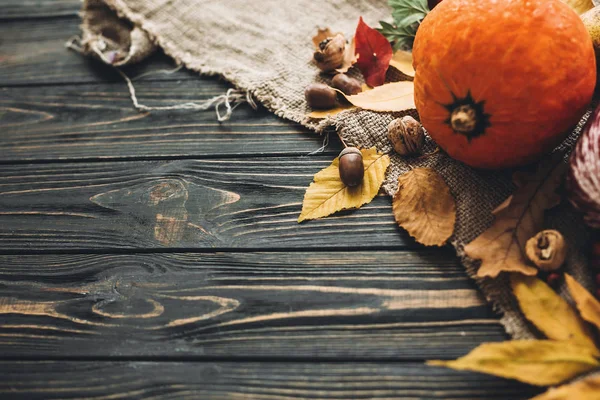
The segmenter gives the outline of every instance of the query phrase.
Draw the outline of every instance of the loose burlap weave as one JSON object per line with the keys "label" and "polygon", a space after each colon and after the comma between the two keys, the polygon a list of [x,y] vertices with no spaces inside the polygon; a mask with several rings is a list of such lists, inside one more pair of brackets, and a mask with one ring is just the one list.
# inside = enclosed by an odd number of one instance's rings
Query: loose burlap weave
{"label": "loose burlap weave", "polygon": [[[343,113],[331,120],[319,121],[307,119],[308,109],[303,96],[304,88],[310,83],[324,79],[311,61],[313,49],[311,39],[318,27],[328,27],[351,36],[361,15],[369,25],[376,25],[379,20],[388,19],[391,13],[386,0],[297,0],[283,2],[279,0],[92,0],[88,0],[83,9],[83,45],[103,38],[103,28],[97,25],[106,9],[97,3],[102,1],[124,21],[111,25],[133,38],[122,42],[119,59],[139,60],[142,56],[133,44],[134,31],[139,41],[140,29],[168,55],[189,68],[203,74],[219,75],[230,81],[239,89],[247,92],[278,116],[300,123],[316,131],[321,131],[328,125],[335,125],[346,143],[361,147],[377,146],[379,150],[392,153],[387,137],[387,125],[397,115],[381,114],[362,110]],[[394,155],[384,185],[385,191],[393,196],[399,175],[415,166],[430,166],[439,172],[449,185],[456,199],[458,213],[455,233],[451,240],[469,275],[475,277],[477,263],[464,257],[463,246],[484,231],[492,222],[492,210],[514,190],[509,171],[501,172],[476,171],[457,162],[441,152],[425,159],[411,160]],[[547,226],[562,231],[572,245],[567,269],[586,286],[591,287],[583,250],[587,237],[581,220],[566,203],[548,213]],[[529,338],[536,334],[520,313],[505,277],[494,280],[477,280],[483,292],[503,316],[502,323],[514,338]],[[579,133],[580,125],[561,147],[570,151]],[[111,32],[113,41],[121,35]],[[436,147],[429,140],[428,149]]]}

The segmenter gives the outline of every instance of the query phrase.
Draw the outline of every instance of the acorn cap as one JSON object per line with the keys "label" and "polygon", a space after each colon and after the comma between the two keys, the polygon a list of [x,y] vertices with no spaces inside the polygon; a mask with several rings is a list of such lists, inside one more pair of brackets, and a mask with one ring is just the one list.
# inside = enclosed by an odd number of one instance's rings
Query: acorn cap
{"label": "acorn cap", "polygon": [[346,147],[340,152],[339,157],[340,158],[347,154],[360,154],[362,157],[362,154],[360,150],[358,148],[354,147]]}

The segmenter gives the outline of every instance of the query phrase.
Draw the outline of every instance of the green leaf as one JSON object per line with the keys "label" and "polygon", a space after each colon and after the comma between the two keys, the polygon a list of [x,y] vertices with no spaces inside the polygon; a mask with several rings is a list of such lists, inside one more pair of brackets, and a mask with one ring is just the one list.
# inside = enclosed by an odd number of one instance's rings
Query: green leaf
{"label": "green leaf", "polygon": [[392,9],[392,15],[396,24],[396,25],[400,26],[402,21],[406,18],[413,15],[418,14],[424,18],[426,14],[430,11],[427,4],[427,0],[389,0],[388,3]]}
{"label": "green leaf", "polygon": [[384,21],[380,21],[382,28],[377,30],[384,35],[393,45],[395,51],[399,50],[403,48],[412,48],[412,44],[417,30],[418,24],[414,24],[409,26],[399,27],[391,24]]}

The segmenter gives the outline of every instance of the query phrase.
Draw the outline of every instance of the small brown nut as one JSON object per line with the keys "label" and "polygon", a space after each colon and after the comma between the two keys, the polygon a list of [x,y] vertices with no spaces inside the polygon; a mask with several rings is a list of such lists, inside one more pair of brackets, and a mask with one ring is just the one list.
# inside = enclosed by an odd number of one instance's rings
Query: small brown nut
{"label": "small brown nut", "polygon": [[347,95],[355,95],[362,92],[362,87],[359,81],[344,74],[338,74],[333,77],[332,82],[332,86],[337,89],[338,89]]}
{"label": "small brown nut", "polygon": [[305,98],[308,104],[311,108],[318,109],[330,109],[336,106],[337,102],[337,94],[335,90],[328,86],[324,84],[318,83],[314,83],[305,88]]}
{"label": "small brown nut", "polygon": [[400,155],[410,155],[420,153],[424,143],[424,129],[420,123],[410,116],[404,116],[403,118],[393,120],[388,127],[388,137],[395,151]]}
{"label": "small brown nut", "polygon": [[319,44],[319,49],[314,54],[314,59],[319,69],[324,72],[330,72],[341,67],[344,61],[346,46],[346,40],[342,34],[337,34],[336,36],[326,39]]}
{"label": "small brown nut", "polygon": [[564,263],[566,258],[568,247],[561,233],[555,230],[543,230],[527,241],[525,251],[528,258],[542,271],[551,271],[558,270]]}
{"label": "small brown nut", "polygon": [[339,154],[339,169],[340,177],[343,183],[350,187],[358,186],[362,182],[364,175],[364,166],[362,154],[359,149],[352,147],[347,147]]}

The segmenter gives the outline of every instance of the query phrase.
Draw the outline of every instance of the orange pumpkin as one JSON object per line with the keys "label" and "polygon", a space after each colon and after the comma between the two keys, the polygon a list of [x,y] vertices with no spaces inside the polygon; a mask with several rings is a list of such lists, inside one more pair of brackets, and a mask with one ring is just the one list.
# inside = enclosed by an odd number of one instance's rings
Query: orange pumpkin
{"label": "orange pumpkin", "polygon": [[414,43],[413,56],[415,71],[415,101],[422,123],[435,141],[452,157],[474,167],[497,169],[521,165],[534,161],[560,143],[584,113],[591,101],[596,80],[596,66],[592,41],[578,15],[560,0],[444,0],[430,12],[419,27]]}

